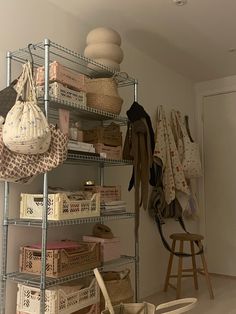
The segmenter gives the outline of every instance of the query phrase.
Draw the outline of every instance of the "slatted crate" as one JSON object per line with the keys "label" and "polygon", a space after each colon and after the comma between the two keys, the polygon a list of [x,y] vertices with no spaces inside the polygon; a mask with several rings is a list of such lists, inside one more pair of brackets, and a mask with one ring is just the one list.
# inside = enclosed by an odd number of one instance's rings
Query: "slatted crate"
{"label": "slatted crate", "polygon": [[[49,96],[53,98],[55,98],[60,101],[66,101],[73,102],[74,105],[79,107],[80,105],[85,106],[86,106],[86,93],[82,91],[75,91],[71,89],[68,88],[62,84],[57,82],[54,82],[49,85]],[[37,97],[43,97],[44,95],[44,85],[38,85],[40,86],[36,86]]]}
{"label": "slatted crate", "polygon": [[[63,244],[57,244],[53,243],[53,245],[47,244],[46,263],[46,276],[54,278],[57,278],[73,274],[91,269],[97,267],[101,265],[100,248],[99,243],[73,242],[71,246]],[[20,271],[26,273],[40,275],[41,271],[41,244],[39,245],[25,246],[20,248]]]}
{"label": "slatted crate", "polygon": [[[67,314],[72,313],[97,314],[99,309],[99,305],[100,293],[98,285],[94,277],[88,277],[81,280],[77,280],[66,284],[51,288],[46,290],[45,297],[45,314]],[[17,301],[17,314],[29,313],[36,314],[40,313],[40,289],[28,286],[22,284],[18,284]]]}
{"label": "slatted crate", "polygon": [[[52,82],[56,81],[75,90],[80,91],[86,91],[85,79],[85,75],[78,73],[67,68],[58,62],[57,61],[53,61],[50,65],[49,74],[49,81]],[[36,77],[36,85],[43,85],[44,83],[44,67],[39,67],[37,68]]]}
{"label": "slatted crate", "polygon": [[117,185],[118,186],[86,186],[84,187],[85,191],[89,191],[92,193],[99,193],[100,195],[100,199],[101,203],[104,202],[120,201],[121,199],[121,186]]}
{"label": "slatted crate", "polygon": [[[75,219],[79,218],[100,216],[100,193],[88,193],[81,191],[86,199],[78,200],[74,199],[73,195],[69,195],[65,193],[57,193],[48,195],[48,220],[58,220]],[[25,219],[42,219],[43,207],[43,194],[27,194],[21,193],[20,212],[20,218]]]}

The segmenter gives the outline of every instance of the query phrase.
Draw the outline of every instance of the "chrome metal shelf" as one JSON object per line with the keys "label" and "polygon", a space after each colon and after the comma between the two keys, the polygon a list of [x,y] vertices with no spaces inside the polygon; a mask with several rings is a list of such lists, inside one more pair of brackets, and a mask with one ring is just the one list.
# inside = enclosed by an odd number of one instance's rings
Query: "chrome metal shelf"
{"label": "chrome metal shelf", "polygon": [[[115,76],[116,79],[120,87],[133,85],[137,82],[134,78],[130,77],[124,72],[118,72],[108,67],[98,63],[91,59],[87,58],[80,54],[64,47],[55,43],[50,40],[50,58],[49,62],[56,61],[63,63],[67,68],[84,74],[90,77],[97,77],[101,76],[101,70],[103,70],[102,77],[110,77]],[[35,66],[44,66],[44,43],[42,42],[33,45],[32,54]],[[27,60],[30,60],[30,56],[28,48],[23,48],[18,50],[11,53],[12,59],[17,61],[24,64]]]}
{"label": "chrome metal shelf", "polygon": [[[95,217],[84,218],[65,220],[56,221],[48,220],[48,227],[59,227],[72,225],[87,224],[101,222],[101,223],[106,221],[113,220],[128,219],[135,218],[135,213],[131,213],[129,212],[127,213],[118,214],[112,215],[107,215]],[[20,226],[25,227],[42,227],[42,220],[24,219],[8,219],[7,221],[8,225]]]}
{"label": "chrome metal shelf", "polygon": [[119,160],[103,158],[95,156],[90,155],[86,155],[68,152],[67,159],[65,162],[65,163],[69,163],[76,164],[81,163],[85,164],[93,162],[96,163],[102,164],[105,166],[119,166],[132,165],[132,161],[130,160]]}
{"label": "chrome metal shelf", "polygon": [[[54,97],[50,97],[50,102],[49,109],[50,111],[50,107],[54,109],[63,108],[72,111],[76,116],[77,114],[80,118],[99,121],[109,120],[114,121],[122,125],[126,125],[128,122],[128,118],[111,113],[101,110],[100,110],[90,107],[84,105],[80,105],[72,102],[58,99]],[[38,97],[39,104],[43,106],[44,102],[43,98],[41,96],[39,99]]]}
{"label": "chrome metal shelf", "polygon": [[[38,288],[40,288],[40,276],[38,275],[33,275],[25,273],[15,272],[11,273],[6,274],[6,279],[13,281],[17,283],[21,283],[27,285]],[[76,279],[83,278],[87,276],[93,275],[93,271],[92,270],[88,270],[88,271],[81,272],[71,275],[59,278],[52,278],[46,277],[46,286],[47,288],[68,282]],[[97,268],[101,271],[105,270],[108,268],[117,267],[129,264],[135,262],[135,258],[136,257],[123,255],[119,259],[105,263],[100,267]]]}

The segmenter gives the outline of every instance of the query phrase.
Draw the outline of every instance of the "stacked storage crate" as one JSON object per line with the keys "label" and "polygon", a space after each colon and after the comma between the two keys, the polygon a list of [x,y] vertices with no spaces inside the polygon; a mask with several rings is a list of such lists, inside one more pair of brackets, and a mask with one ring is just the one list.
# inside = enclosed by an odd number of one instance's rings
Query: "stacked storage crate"
{"label": "stacked storage crate", "polygon": [[[49,77],[50,84],[49,87],[49,95],[51,99],[55,99],[59,101],[67,103],[70,102],[74,104],[74,105],[78,107],[81,105],[86,107],[86,97],[85,76],[69,69],[63,66],[59,62],[55,61],[50,64]],[[38,67],[36,73],[37,97],[44,97],[44,67]]]}
{"label": "stacked storage crate", "polygon": [[120,126],[114,123],[109,124],[111,125],[105,126],[100,126],[96,128],[89,130],[84,130],[83,133],[84,141],[88,143],[92,143],[94,145],[96,152],[100,154],[100,156],[105,158],[112,159],[118,159],[116,160],[122,159],[122,134],[120,130]]}
{"label": "stacked storage crate", "polygon": [[[46,276],[52,278],[59,278],[88,270],[101,265],[100,248],[99,243],[87,242],[60,241],[58,242],[49,242],[47,246],[46,261]],[[45,297],[45,313],[50,314],[67,314],[71,313],[94,314],[99,314],[99,290],[95,278],[91,277],[50,288],[46,290]],[[48,195],[48,220],[65,220],[99,216],[100,214],[100,193],[94,193],[82,191],[75,193],[57,193]],[[24,285],[25,284],[18,284],[17,305],[17,314],[36,313],[40,313],[40,289]],[[42,259],[41,252],[41,244],[32,244],[32,245],[21,247],[20,254],[20,272],[40,276]],[[39,194],[21,194],[20,215],[21,219],[41,219],[43,210],[43,195]]]}

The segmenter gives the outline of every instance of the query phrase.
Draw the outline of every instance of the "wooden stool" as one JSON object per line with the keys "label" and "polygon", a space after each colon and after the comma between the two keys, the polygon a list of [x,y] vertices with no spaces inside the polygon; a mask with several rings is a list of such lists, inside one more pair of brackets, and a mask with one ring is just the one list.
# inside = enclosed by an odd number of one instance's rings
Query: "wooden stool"
{"label": "wooden stool", "polygon": [[[167,271],[165,282],[164,291],[167,291],[168,287],[169,286],[176,289],[176,299],[179,299],[181,295],[181,281],[182,277],[194,277],[194,284],[196,291],[198,288],[198,282],[197,273],[205,275],[207,285],[211,299],[214,299],[214,296],[208,271],[207,264],[205,258],[203,251],[200,255],[202,263],[203,269],[197,269],[196,264],[196,255],[189,256],[192,258],[192,268],[188,269],[183,269],[183,260],[184,256],[178,256],[179,259],[178,264],[178,275],[171,275],[171,272],[174,254],[171,253],[170,256]],[[180,233],[176,233],[178,234],[173,234],[169,237],[173,240],[172,245],[172,251],[176,252],[175,251],[176,241],[180,241],[179,249],[179,253],[183,253],[184,245],[185,241],[190,243],[191,254],[195,254],[194,245],[194,241],[199,247],[199,249],[202,248],[202,241],[204,237],[200,235],[196,234]],[[170,278],[177,278],[177,287],[173,286],[170,282]],[[182,274],[182,272],[192,272],[192,274]]]}

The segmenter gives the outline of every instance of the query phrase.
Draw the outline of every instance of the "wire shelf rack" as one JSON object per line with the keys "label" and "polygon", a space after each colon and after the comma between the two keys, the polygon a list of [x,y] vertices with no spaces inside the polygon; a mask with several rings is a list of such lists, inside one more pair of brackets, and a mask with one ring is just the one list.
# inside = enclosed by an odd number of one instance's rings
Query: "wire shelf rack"
{"label": "wire shelf rack", "polygon": [[[128,121],[128,118],[111,113],[101,110],[96,109],[88,106],[82,105],[77,104],[69,101],[62,100],[52,97],[50,97],[50,108],[53,109],[58,109],[60,108],[68,110],[74,114],[78,116],[83,119],[87,119],[91,120],[102,121],[106,120],[106,122],[113,121],[121,125],[127,125]],[[42,97],[39,97],[38,100],[39,103],[42,107],[44,105],[44,101]]]}
{"label": "wire shelf rack", "polygon": [[[25,273],[17,272],[12,272],[14,273],[9,273],[6,275],[6,279],[8,279],[17,283],[21,283],[27,285],[37,288],[40,288],[40,276],[36,275],[33,275]],[[55,279],[56,278],[52,278],[46,277],[46,288],[47,288],[68,282],[74,280],[82,278],[93,275],[93,270],[88,270],[71,275]],[[117,267],[133,263],[136,261],[135,257],[133,256],[122,255],[121,258],[117,259],[118,260],[110,261],[105,263],[100,267],[97,268],[101,271],[111,268],[109,267]]]}
{"label": "wire shelf rack", "polygon": [[[50,42],[50,55],[49,62],[57,61],[62,63],[69,69],[86,75],[92,78],[100,76],[100,70],[103,69],[103,77],[110,77],[114,76],[117,82],[119,87],[134,85],[136,81],[134,78],[130,77],[124,72],[118,72],[108,67],[98,63],[91,59],[87,58],[80,54],[64,47],[51,41]],[[33,45],[31,50],[34,63],[34,66],[38,67],[40,66],[44,66],[44,44],[45,43],[41,42]],[[25,63],[26,61],[30,60],[30,55],[28,47],[11,52],[12,59],[21,63]]]}
{"label": "wire shelf rack", "polygon": [[132,160],[120,160],[104,158],[91,155],[76,153],[70,152],[69,150],[67,157],[66,163],[71,163],[71,164],[75,163],[76,164],[81,163],[88,164],[88,166],[92,162],[101,164],[105,166],[118,166],[133,165]]}
{"label": "wire shelf rack", "polygon": [[[60,227],[72,225],[74,225],[96,223],[100,222],[100,223],[112,220],[128,219],[135,218],[135,213],[131,213],[130,212],[126,213],[111,215],[107,215],[95,217],[84,218],[65,220],[55,221],[49,220],[47,225],[49,226],[47,227]],[[8,225],[27,227],[42,227],[42,220],[38,220],[28,219],[29,220],[23,219],[8,219],[7,221]]]}

